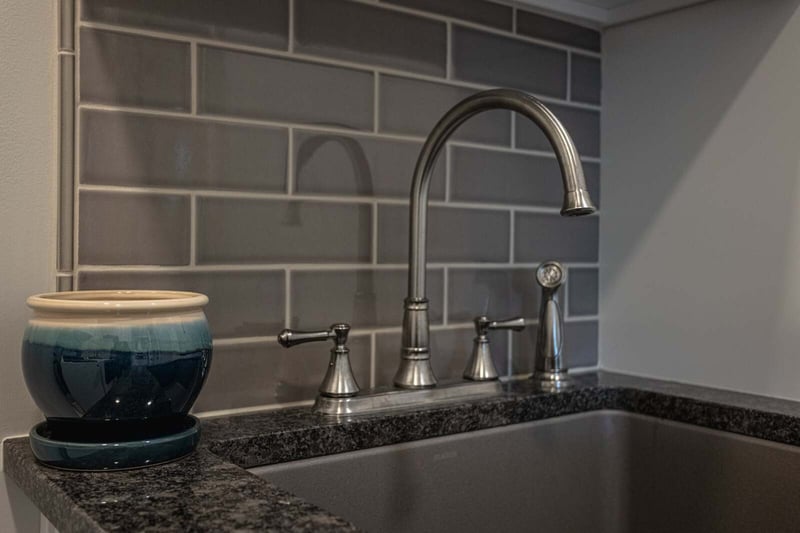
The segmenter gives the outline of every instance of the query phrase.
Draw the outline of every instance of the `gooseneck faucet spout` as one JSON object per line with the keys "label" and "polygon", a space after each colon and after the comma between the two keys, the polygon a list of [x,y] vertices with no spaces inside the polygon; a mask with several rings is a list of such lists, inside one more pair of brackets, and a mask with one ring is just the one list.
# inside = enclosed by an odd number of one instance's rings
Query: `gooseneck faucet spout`
{"label": "gooseneck faucet spout", "polygon": [[401,364],[394,378],[395,385],[402,388],[425,388],[435,386],[437,381],[430,363],[429,340],[428,301],[426,295],[426,250],[428,197],[432,172],[438,155],[448,139],[457,128],[469,118],[481,112],[493,109],[507,109],[524,115],[540,127],[553,147],[561,170],[564,190],[564,199],[561,215],[574,216],[593,213],[595,209],[587,190],[578,153],[571,138],[564,127],[552,112],[536,98],[524,92],[508,89],[495,89],[477,93],[463,100],[446,113],[434,127],[422,148],[414,172],[410,203],[409,273],[408,292],[404,305]]}

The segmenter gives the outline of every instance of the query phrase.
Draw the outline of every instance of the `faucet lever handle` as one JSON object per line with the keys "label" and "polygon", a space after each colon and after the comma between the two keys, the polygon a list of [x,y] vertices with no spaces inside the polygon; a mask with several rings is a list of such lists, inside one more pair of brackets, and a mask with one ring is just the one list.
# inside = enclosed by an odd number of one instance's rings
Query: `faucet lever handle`
{"label": "faucet lever handle", "polygon": [[500,330],[509,329],[513,331],[522,331],[525,327],[524,319],[520,317],[511,318],[499,320],[491,320],[485,316],[479,316],[474,319],[476,334],[480,336],[487,334],[489,330]]}
{"label": "faucet lever handle", "polygon": [[343,323],[338,323],[330,326],[329,330],[313,331],[302,331],[289,329],[285,329],[279,334],[277,340],[282,347],[289,348],[301,344],[309,342],[315,342],[333,339],[336,347],[346,345],[350,329],[350,325]]}
{"label": "faucet lever handle", "polygon": [[476,334],[471,355],[463,375],[465,379],[476,381],[483,381],[494,380],[499,377],[491,355],[488,334],[489,330],[500,330],[505,329],[515,331],[522,331],[525,327],[524,319],[520,317],[494,321],[485,316],[479,316],[474,319]]}
{"label": "faucet lever handle", "polygon": [[350,325],[343,323],[337,323],[330,326],[329,330],[313,331],[303,331],[284,329],[277,337],[278,343],[286,349],[303,343],[324,341],[330,339],[334,341],[334,345],[331,351],[331,356],[326,375],[319,389],[320,394],[327,397],[342,398],[355,396],[360,390],[352,371],[349,359],[349,349],[346,345],[350,329]]}

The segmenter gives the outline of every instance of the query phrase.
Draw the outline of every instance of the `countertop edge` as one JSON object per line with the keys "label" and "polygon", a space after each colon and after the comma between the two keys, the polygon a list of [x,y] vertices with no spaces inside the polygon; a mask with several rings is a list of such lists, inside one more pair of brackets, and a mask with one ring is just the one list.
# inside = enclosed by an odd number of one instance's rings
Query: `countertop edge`
{"label": "countertop edge", "polygon": [[8,439],[3,448],[7,473],[62,533],[76,531],[98,533],[117,529],[145,531],[184,530],[356,531],[353,525],[247,472],[246,468],[490,428],[603,409],[621,410],[796,446],[800,445],[800,403],[739,393],[600,371],[578,376],[576,389],[555,393],[536,392],[529,382],[508,382],[502,395],[478,400],[340,421],[312,413],[310,408],[294,408],[203,420],[203,440],[196,453],[177,462],[138,470],[111,473],[65,472],[39,465],[33,457],[26,438]]}

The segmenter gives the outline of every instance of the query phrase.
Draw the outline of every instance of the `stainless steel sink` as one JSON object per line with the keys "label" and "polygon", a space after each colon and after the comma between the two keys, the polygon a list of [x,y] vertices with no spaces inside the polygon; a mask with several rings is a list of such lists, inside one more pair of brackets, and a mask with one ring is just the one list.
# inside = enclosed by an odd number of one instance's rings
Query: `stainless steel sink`
{"label": "stainless steel sink", "polygon": [[522,531],[555,532],[795,532],[800,531],[800,448],[619,411],[599,411],[257,468],[250,471],[373,532],[499,532]]}

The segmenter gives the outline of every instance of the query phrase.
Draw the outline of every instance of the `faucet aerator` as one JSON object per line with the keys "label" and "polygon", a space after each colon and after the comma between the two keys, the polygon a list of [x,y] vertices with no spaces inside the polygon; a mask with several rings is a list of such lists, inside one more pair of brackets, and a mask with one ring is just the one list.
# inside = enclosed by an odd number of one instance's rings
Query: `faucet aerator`
{"label": "faucet aerator", "polygon": [[569,191],[565,193],[563,205],[561,212],[561,216],[579,216],[588,215],[594,213],[596,209],[588,193],[585,189],[580,189],[573,191]]}

